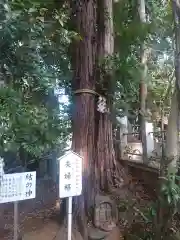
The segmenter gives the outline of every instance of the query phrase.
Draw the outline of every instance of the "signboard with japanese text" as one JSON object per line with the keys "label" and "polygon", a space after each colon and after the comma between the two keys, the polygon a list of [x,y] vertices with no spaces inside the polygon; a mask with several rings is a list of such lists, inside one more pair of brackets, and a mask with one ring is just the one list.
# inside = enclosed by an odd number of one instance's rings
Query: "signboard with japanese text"
{"label": "signboard with japanese text", "polygon": [[59,165],[60,169],[59,174],[59,197],[62,198],[77,196],[81,195],[82,189],[82,157],[81,157],[77,154],[71,151],[59,159]]}
{"label": "signboard with japanese text", "polygon": [[30,199],[32,199],[36,197],[36,172],[25,172],[21,173],[5,174],[4,173],[2,180],[1,179],[0,194],[0,203],[3,203],[12,202]]}

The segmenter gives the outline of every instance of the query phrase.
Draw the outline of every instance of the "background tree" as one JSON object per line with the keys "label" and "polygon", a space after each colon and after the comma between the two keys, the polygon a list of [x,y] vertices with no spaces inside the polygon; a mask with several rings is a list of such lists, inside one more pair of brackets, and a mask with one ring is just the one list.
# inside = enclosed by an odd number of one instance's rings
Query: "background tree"
{"label": "background tree", "polygon": [[67,48],[72,34],[65,29],[63,24],[67,21],[65,9],[55,9],[55,5],[52,3],[47,6],[37,1],[11,1],[3,1],[0,6],[1,13],[0,62],[1,81],[0,96],[1,105],[0,108],[0,122],[1,120],[0,142],[1,154],[8,151],[29,153],[32,156],[38,157],[56,147],[60,144],[62,139],[66,138],[68,126],[65,121],[60,118],[58,103],[54,98],[54,89],[57,85],[58,79],[61,78],[61,87],[65,87],[65,74],[69,68],[63,66],[68,65],[67,56]]}
{"label": "background tree", "polygon": [[179,43],[180,37],[179,39],[180,33],[179,27],[180,19],[180,14],[179,10],[180,10],[179,2],[177,1],[172,1],[172,9],[174,21],[174,37],[173,41],[174,45],[175,58],[174,62],[175,68],[175,76],[176,80],[175,83],[175,87],[173,95],[171,102],[171,108],[169,118],[167,134],[167,151],[166,153],[167,157],[172,158],[172,160],[169,164],[168,167],[170,172],[173,171],[173,173],[177,171],[177,163],[179,156],[179,104],[179,92],[180,72],[179,65],[180,59],[179,55],[180,47]]}

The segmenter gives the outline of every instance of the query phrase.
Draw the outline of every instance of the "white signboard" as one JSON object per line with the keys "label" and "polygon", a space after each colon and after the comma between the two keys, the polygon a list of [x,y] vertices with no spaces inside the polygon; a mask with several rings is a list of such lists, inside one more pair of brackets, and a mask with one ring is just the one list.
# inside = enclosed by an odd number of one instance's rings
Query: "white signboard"
{"label": "white signboard", "polygon": [[82,157],[71,151],[59,159],[59,165],[60,169],[59,174],[59,197],[62,198],[77,196],[81,195],[82,189]]}
{"label": "white signboard", "polygon": [[0,203],[4,203],[18,201],[24,200],[31,199],[35,198],[36,194],[36,172],[22,172],[24,173],[4,174],[3,177],[1,181],[0,192]]}

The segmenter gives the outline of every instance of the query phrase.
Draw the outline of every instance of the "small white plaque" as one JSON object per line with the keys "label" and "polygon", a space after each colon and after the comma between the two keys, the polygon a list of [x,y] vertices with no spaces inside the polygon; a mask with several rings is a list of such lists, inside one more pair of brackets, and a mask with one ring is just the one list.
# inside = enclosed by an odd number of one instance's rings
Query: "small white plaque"
{"label": "small white plaque", "polygon": [[71,151],[70,152],[63,156],[59,159],[59,165],[60,169],[59,174],[59,196],[60,198],[64,198],[68,197],[77,196],[81,195],[82,189],[82,157],[81,157],[77,154]]}
{"label": "small white plaque", "polygon": [[0,203],[4,203],[18,201],[30,199],[32,199],[36,197],[36,172],[22,172],[24,173],[4,174],[2,180],[1,179],[0,193]]}

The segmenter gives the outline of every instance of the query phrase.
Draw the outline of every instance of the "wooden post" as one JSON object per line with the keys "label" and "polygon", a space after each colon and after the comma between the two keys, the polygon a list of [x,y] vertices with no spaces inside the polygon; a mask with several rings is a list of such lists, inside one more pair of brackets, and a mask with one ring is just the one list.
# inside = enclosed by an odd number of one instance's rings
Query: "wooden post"
{"label": "wooden post", "polygon": [[18,201],[14,202],[14,236],[13,240],[18,240],[18,202],[16,202]]}
{"label": "wooden post", "polygon": [[154,137],[152,131],[153,133],[153,124],[149,122],[146,122],[146,139],[147,153],[147,157],[151,157],[154,150]]}
{"label": "wooden post", "polygon": [[[127,141],[128,125],[127,116],[122,117],[124,118],[119,119],[120,125],[120,149],[121,158],[122,160],[124,156],[124,152],[126,145],[127,147]],[[127,135],[124,135],[125,134]]]}

